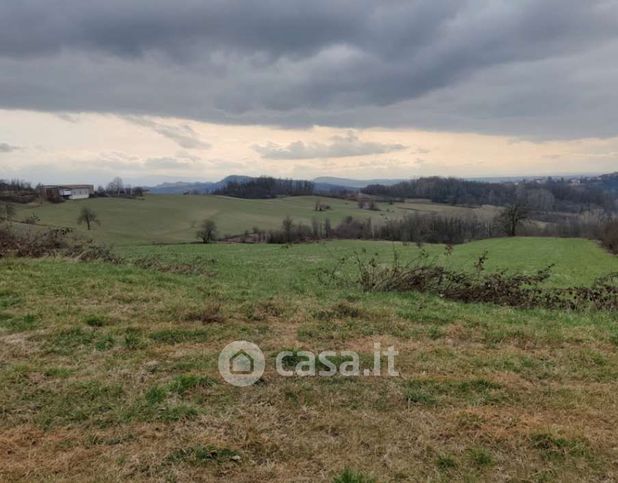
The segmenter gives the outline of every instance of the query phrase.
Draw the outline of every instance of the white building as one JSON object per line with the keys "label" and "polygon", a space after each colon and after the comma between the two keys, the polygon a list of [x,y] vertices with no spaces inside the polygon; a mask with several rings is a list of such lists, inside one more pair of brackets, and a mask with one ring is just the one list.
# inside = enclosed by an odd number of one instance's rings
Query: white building
{"label": "white building", "polygon": [[42,193],[46,199],[61,199],[76,200],[89,198],[94,192],[94,185],[54,185],[52,186],[42,186]]}

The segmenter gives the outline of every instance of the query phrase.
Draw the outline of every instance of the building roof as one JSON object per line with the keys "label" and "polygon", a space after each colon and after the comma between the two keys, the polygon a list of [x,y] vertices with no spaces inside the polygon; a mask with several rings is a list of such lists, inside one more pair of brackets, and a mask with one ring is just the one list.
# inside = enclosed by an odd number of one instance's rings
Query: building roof
{"label": "building roof", "polygon": [[94,190],[94,185],[86,184],[63,184],[61,185],[44,185],[43,188],[57,188],[76,189],[90,189]]}

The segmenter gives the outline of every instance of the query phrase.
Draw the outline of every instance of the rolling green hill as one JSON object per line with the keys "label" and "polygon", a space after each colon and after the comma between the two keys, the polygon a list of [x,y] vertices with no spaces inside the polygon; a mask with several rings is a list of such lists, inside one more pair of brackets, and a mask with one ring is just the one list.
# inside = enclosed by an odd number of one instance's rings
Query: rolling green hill
{"label": "rolling green hill", "polygon": [[[50,204],[23,206],[18,207],[17,220],[22,219],[34,213],[40,218],[40,224],[52,226],[67,226],[86,233],[86,228],[77,225],[76,220],[82,207],[87,206],[95,210],[101,222],[101,227],[97,226],[88,234],[96,240],[120,245],[135,244],[195,242],[196,227],[203,219],[210,218],[216,221],[221,235],[236,235],[256,227],[267,230],[280,227],[282,219],[290,215],[295,221],[309,224],[314,217],[320,219],[329,218],[334,225],[347,216],[371,217],[376,224],[388,218],[396,218],[413,211],[428,212],[443,212],[451,214],[475,213],[481,216],[493,216],[497,210],[492,207],[473,209],[441,205],[423,201],[416,201],[391,205],[381,204],[381,211],[360,210],[355,202],[314,196],[294,197],[265,200],[254,200],[215,196],[150,195],[142,199],[131,200],[127,199],[99,198],[79,201],[69,201],[59,204]],[[330,210],[319,212],[313,211],[317,200],[330,206]]]}

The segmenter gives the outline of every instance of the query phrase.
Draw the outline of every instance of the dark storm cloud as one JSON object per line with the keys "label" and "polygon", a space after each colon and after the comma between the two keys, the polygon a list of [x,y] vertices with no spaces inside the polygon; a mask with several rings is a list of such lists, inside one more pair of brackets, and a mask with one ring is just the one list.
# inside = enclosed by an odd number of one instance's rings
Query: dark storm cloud
{"label": "dark storm cloud", "polygon": [[407,147],[400,144],[389,144],[361,141],[354,133],[350,132],[343,136],[333,136],[331,144],[317,143],[305,143],[301,141],[295,141],[286,146],[281,146],[273,143],[269,143],[265,145],[257,145],[252,148],[266,159],[282,160],[289,159],[303,159],[351,157],[385,153],[402,150]]}
{"label": "dark storm cloud", "polygon": [[342,126],[389,126],[504,133],[540,137],[618,134],[615,60],[618,55],[618,0],[466,0],[366,1],[305,0],[219,1],[108,0],[94,3],[81,0],[4,0],[0,5],[0,107],[61,111],[95,111],[134,114],[170,115],[216,122],[272,124],[287,126],[318,124]]}

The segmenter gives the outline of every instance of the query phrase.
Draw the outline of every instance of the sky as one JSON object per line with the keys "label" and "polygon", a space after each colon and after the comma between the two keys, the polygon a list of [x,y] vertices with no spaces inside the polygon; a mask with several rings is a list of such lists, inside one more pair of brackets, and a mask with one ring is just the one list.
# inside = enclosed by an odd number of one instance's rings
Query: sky
{"label": "sky", "polygon": [[0,178],[20,178],[42,183],[104,183],[117,175],[136,185],[178,180],[217,180],[229,174],[266,175],[300,178],[335,176],[353,178],[404,178],[433,175],[468,177],[618,172],[618,0],[275,0],[165,0],[2,0],[0,7]]}

